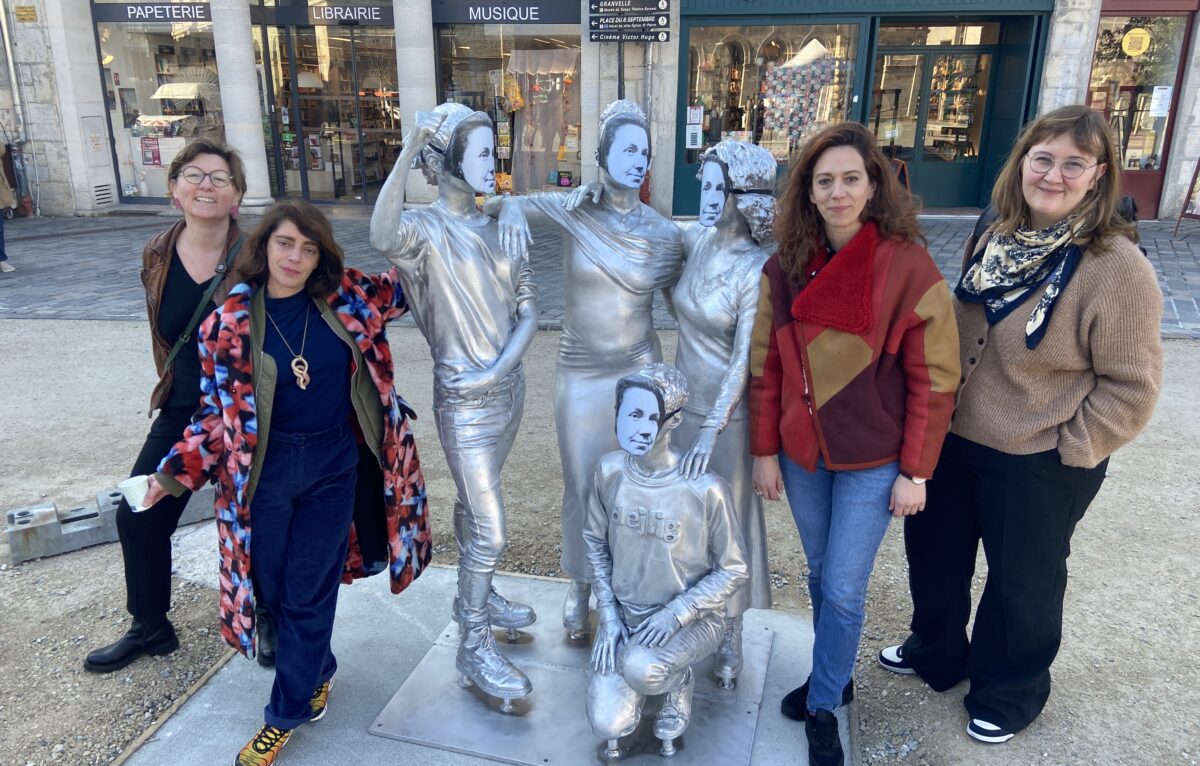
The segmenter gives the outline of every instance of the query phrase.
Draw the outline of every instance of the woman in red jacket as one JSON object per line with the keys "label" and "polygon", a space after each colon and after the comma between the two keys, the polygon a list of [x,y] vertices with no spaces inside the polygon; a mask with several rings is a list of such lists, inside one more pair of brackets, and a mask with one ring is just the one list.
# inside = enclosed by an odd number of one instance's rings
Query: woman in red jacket
{"label": "woman in red jacket", "polygon": [[764,265],[751,353],[750,436],[755,491],[771,501],[786,491],[808,561],[815,637],[811,678],[783,699],[783,714],[806,722],[810,763],[819,766],[843,763],[835,709],[852,698],[852,676],[863,623],[866,588],[875,556],[891,517],[919,513],[925,502],[924,482],[931,476],[950,420],[959,372],[957,335],[949,293],[940,272],[921,244],[913,201],[899,185],[871,134],[858,123],[841,123],[814,135],[793,166],[779,205],[775,228],[779,249]]}

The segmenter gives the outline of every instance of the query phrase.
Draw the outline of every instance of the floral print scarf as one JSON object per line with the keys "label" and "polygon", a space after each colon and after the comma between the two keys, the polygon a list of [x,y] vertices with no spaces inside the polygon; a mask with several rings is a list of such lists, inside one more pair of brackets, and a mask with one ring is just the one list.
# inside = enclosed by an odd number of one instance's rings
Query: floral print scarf
{"label": "floral print scarf", "polygon": [[973,256],[963,273],[955,292],[959,300],[984,304],[987,321],[991,326],[1002,320],[1042,286],[1046,288],[1026,322],[1026,347],[1034,349],[1044,336],[1056,301],[1073,274],[1083,251],[1071,241],[1077,233],[1077,219],[1069,217],[1045,229],[1034,230],[1022,225],[1011,235],[997,234],[990,239],[984,249]]}

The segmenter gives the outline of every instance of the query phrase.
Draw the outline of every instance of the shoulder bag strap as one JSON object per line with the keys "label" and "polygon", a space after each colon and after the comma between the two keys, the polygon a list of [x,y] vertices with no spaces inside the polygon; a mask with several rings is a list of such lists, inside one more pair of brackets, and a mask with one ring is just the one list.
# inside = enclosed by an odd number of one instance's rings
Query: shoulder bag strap
{"label": "shoulder bag strap", "polygon": [[220,283],[224,278],[236,255],[240,250],[245,239],[245,235],[241,234],[227,253],[224,261],[218,264],[215,273],[187,324],[184,331],[171,349],[164,365],[164,372],[170,369],[174,360],[184,345],[190,341],[197,322],[203,314],[208,304]]}

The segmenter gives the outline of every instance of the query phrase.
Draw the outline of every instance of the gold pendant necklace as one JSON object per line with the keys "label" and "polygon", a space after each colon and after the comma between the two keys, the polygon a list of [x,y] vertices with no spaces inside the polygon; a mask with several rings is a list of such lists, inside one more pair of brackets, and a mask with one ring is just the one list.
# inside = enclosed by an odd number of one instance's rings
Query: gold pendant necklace
{"label": "gold pendant necklace", "polygon": [[275,321],[268,312],[265,312],[274,327],[288,350],[293,356],[290,366],[295,377],[298,388],[305,391],[311,380],[308,371],[308,362],[303,356],[306,340],[309,317],[311,313],[306,306],[306,312],[305,323],[300,353],[295,353]]}

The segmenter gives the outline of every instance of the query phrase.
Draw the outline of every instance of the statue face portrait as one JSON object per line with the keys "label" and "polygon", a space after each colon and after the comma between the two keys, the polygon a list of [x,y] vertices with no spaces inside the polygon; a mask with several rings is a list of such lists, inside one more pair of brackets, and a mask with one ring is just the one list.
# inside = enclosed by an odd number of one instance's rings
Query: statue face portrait
{"label": "statue face portrait", "polygon": [[466,142],[457,176],[478,192],[485,194],[495,193],[495,159],[493,134],[489,126],[479,125],[470,130],[466,138]]}
{"label": "statue face portrait", "polygon": [[604,168],[616,184],[632,189],[640,188],[648,169],[650,157],[647,131],[639,125],[626,123],[615,128],[612,141],[604,158]]}
{"label": "statue face portrait", "polygon": [[699,215],[698,220],[702,226],[713,227],[720,218],[725,208],[727,194],[727,185],[724,171],[719,162],[707,161],[702,166],[700,182],[701,186]]}
{"label": "statue face portrait", "polygon": [[659,434],[661,417],[659,402],[653,392],[641,387],[631,386],[624,391],[616,416],[616,435],[619,446],[631,455],[639,456],[647,453],[653,445]]}

